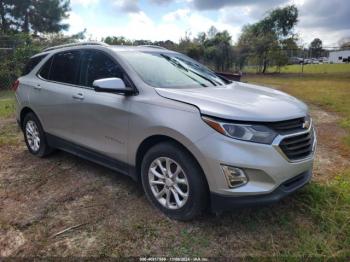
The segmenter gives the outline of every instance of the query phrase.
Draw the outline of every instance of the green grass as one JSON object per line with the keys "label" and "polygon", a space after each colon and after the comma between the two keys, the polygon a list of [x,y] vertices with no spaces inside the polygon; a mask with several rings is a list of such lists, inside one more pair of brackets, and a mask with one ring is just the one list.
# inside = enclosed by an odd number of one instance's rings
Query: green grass
{"label": "green grass", "polygon": [[[338,170],[334,180],[328,183],[313,182],[307,187],[295,198],[295,213],[301,212],[301,216],[310,221],[310,223],[301,223],[296,225],[292,218],[291,224],[287,219],[284,227],[286,231],[290,230],[295,237],[291,242],[289,248],[276,250],[276,255],[287,261],[293,261],[293,257],[298,256],[309,256],[336,257],[341,258],[350,257],[350,165],[347,165],[346,170]],[[312,74],[301,76],[293,74],[255,75],[248,75],[242,79],[244,81],[271,86],[284,91],[301,99],[307,103],[317,105],[327,110],[335,112],[341,116],[340,125],[347,131],[347,135],[343,144],[345,151],[341,148],[336,149],[340,152],[349,152],[350,142],[350,74],[341,74]],[[293,217],[291,213],[288,216]]]}
{"label": "green grass", "polygon": [[177,247],[172,250],[171,255],[173,257],[179,257],[183,256],[192,257],[200,257],[201,255],[198,249],[205,249],[209,247],[210,245],[210,239],[207,238],[204,233],[194,234],[190,232],[186,229],[183,229],[178,236],[180,240],[179,243],[180,243]]}
{"label": "green grass", "polygon": [[7,91],[0,91],[0,117],[3,118],[8,118],[13,116],[14,115],[15,107],[14,93],[11,91],[5,90]]}
{"label": "green grass", "polygon": [[[15,103],[14,94],[13,92],[9,90],[4,90],[6,91],[0,91],[0,119],[5,119],[13,117],[15,112]],[[13,123],[9,123],[9,124],[2,126],[0,124],[0,146],[5,145],[13,145],[17,143],[18,141],[18,134],[17,125]]]}
{"label": "green grass", "polygon": [[12,123],[1,127],[0,125],[0,146],[7,145],[14,145],[18,143],[19,130],[18,126],[14,123]]}
{"label": "green grass", "polygon": [[339,124],[348,131],[348,135],[345,139],[346,144],[350,147],[350,73],[348,74],[334,74],[330,75],[326,74],[319,74],[299,76],[291,74],[287,75],[283,74],[265,75],[248,75],[242,79],[245,81],[275,87],[295,96],[308,103],[311,103],[332,111],[338,113],[342,118]]}
{"label": "green grass", "polygon": [[242,214],[240,223],[244,225],[247,231],[259,231],[264,226],[271,235],[271,241],[259,242],[254,246],[257,251],[269,251],[269,256],[273,256],[276,261],[301,261],[295,259],[304,257],[321,258],[331,258],[344,259],[350,256],[350,168],[337,174],[334,180],[326,184],[317,182],[312,182],[299,192],[284,202],[284,209],[275,207],[268,209],[254,210],[248,215]]}
{"label": "green grass", "polygon": [[11,90],[0,90],[0,99],[11,98],[15,97],[14,96],[14,92]]}
{"label": "green grass", "polygon": [[[349,73],[350,75],[350,64],[307,64],[309,65],[304,65],[303,70],[304,74],[332,74]],[[281,73],[301,73],[302,71],[302,66],[300,65],[288,65],[286,66],[281,68]],[[246,66],[243,71],[246,72],[251,73],[255,73],[256,71],[256,67],[250,66]],[[266,72],[272,73],[277,72],[277,68],[275,67],[269,67]]]}
{"label": "green grass", "polygon": [[293,249],[285,251],[280,254],[291,255],[306,255],[311,256],[316,254],[329,257],[341,257],[350,256],[350,169],[339,173],[333,181],[328,184],[321,184],[313,182],[298,195],[297,199],[297,208],[306,216],[312,218],[312,223],[307,226],[300,225],[294,230],[299,236],[300,242],[295,242]]}

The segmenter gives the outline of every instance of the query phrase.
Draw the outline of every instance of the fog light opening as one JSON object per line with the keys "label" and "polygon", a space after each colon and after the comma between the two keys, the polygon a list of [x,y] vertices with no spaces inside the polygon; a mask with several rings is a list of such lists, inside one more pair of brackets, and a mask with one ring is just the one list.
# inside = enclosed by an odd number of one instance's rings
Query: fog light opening
{"label": "fog light opening", "polygon": [[238,187],[243,185],[247,183],[248,182],[248,178],[243,170],[239,168],[223,165],[221,165],[222,169],[227,181],[229,187],[232,188]]}

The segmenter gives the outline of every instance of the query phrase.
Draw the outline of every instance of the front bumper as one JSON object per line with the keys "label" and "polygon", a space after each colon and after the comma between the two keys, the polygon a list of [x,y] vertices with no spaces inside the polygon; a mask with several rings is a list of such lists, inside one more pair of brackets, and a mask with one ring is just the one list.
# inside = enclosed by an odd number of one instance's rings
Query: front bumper
{"label": "front bumper", "polygon": [[310,181],[312,175],[312,171],[310,170],[288,180],[282,184],[270,193],[261,195],[239,196],[234,197],[230,196],[213,193],[211,193],[211,210],[214,212],[218,212],[227,210],[231,210],[235,208],[255,206],[259,206],[271,204],[277,202],[281,199],[301,188]]}
{"label": "front bumper", "polygon": [[[314,156],[316,145],[316,134],[315,136],[312,153],[304,159],[294,161],[288,160],[284,154],[279,150],[278,143],[284,136],[275,137],[277,142],[270,145],[260,144],[236,140],[215,132],[210,135],[198,141],[191,150],[201,165],[207,180],[212,197],[220,196],[231,197],[235,199],[243,197],[242,201],[245,202],[244,198],[250,199],[259,198],[263,196],[278,195],[280,199],[284,194],[277,194],[279,188],[289,181],[297,177],[301,174],[311,174],[313,166]],[[248,178],[248,182],[244,185],[234,188],[229,188],[225,175],[223,174],[222,165],[238,168],[244,171]]]}

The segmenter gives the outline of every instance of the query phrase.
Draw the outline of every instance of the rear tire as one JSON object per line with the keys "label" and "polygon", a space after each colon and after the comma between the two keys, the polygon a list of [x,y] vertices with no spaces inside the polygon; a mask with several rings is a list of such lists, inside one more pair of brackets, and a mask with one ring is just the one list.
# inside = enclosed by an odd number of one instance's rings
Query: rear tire
{"label": "rear tire", "polygon": [[208,200],[208,193],[207,184],[203,173],[197,162],[192,155],[180,146],[174,143],[167,142],[158,144],[151,148],[145,155],[142,161],[141,168],[141,173],[142,183],[146,196],[150,202],[167,216],[173,219],[185,221],[190,220],[201,214],[206,209]]}
{"label": "rear tire", "polygon": [[30,153],[36,156],[40,157],[44,157],[48,155],[53,152],[53,149],[48,145],[46,137],[41,124],[38,118],[33,113],[29,113],[24,117],[23,124],[23,130],[25,142]]}

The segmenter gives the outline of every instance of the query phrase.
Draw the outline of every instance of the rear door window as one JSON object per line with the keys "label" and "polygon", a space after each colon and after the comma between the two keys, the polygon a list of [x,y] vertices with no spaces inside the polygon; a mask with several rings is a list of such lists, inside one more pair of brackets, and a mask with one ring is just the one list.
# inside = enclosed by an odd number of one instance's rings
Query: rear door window
{"label": "rear door window", "polygon": [[79,85],[88,87],[92,87],[95,80],[114,77],[123,79],[123,72],[119,66],[108,56],[102,52],[98,51],[84,51],[81,62],[81,72],[79,81]]}
{"label": "rear door window", "polygon": [[26,65],[22,73],[22,75],[26,75],[30,73],[47,55],[46,53],[45,55],[41,55],[30,58],[30,59]]}
{"label": "rear door window", "polygon": [[71,51],[55,54],[53,57],[51,68],[47,79],[54,81],[64,83],[73,84],[77,84],[79,72],[80,59],[81,55],[80,51]]}

